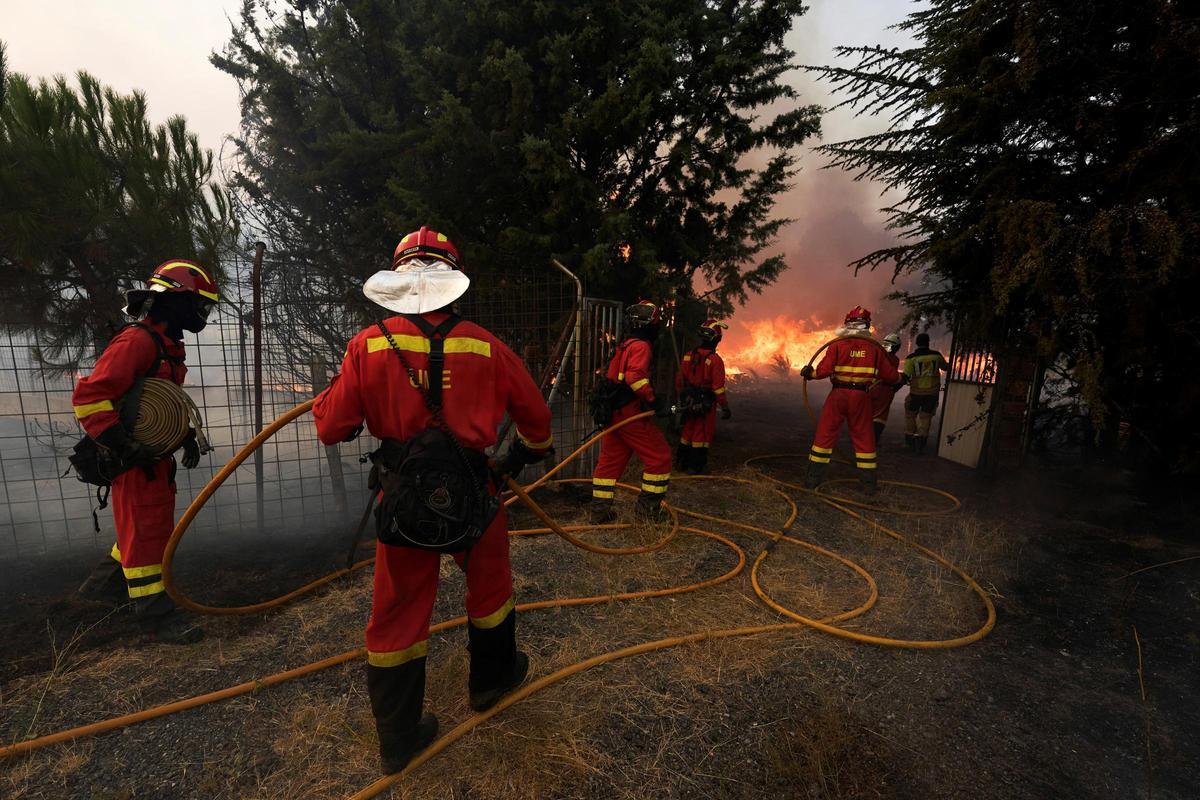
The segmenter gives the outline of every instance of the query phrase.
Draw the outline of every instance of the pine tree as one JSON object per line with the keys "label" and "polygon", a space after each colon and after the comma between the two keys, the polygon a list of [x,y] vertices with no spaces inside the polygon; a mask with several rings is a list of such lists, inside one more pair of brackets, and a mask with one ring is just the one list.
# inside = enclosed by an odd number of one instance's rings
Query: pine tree
{"label": "pine tree", "polygon": [[353,303],[363,277],[386,263],[397,237],[423,223],[452,234],[475,275],[500,275],[556,257],[581,269],[592,291],[623,298],[707,292],[710,303],[724,311],[770,284],[785,266],[781,255],[767,253],[785,219],[773,218],[774,202],[796,170],[796,147],[818,131],[818,109],[800,104],[784,76],[793,65],[782,38],[805,8],[800,0],[660,0],[548,3],[541,0],[290,0],[247,0],[229,46],[213,63],[239,81],[243,92],[242,166],[235,177],[252,217],[284,260],[304,265],[313,278],[304,291]]}
{"label": "pine tree", "polygon": [[35,331],[43,345],[38,352],[45,365],[70,370],[123,321],[121,291],[141,285],[156,265],[167,258],[193,258],[219,270],[219,254],[233,239],[235,228],[225,191],[212,182],[212,154],[201,149],[181,116],[155,127],[148,121],[146,97],[142,94],[120,95],[81,71],[76,90],[62,77],[34,82],[20,74],[7,74],[0,45],[0,292],[4,297],[4,321]]}
{"label": "pine tree", "polygon": [[1200,263],[1200,20],[1200,7],[1171,0],[933,0],[898,26],[916,37],[912,49],[841,48],[856,65],[819,69],[860,113],[884,116],[891,125],[882,133],[822,147],[836,165],[900,191],[904,200],[887,210],[902,243],[864,256],[857,267],[892,266],[897,273],[925,272],[930,290],[905,295],[914,315],[954,321],[962,335],[989,340],[995,348],[1035,354],[1063,371],[1086,406],[1096,442],[1110,455],[1121,448],[1147,466],[1197,469],[1196,411],[1200,403],[1194,371],[1200,360]]}

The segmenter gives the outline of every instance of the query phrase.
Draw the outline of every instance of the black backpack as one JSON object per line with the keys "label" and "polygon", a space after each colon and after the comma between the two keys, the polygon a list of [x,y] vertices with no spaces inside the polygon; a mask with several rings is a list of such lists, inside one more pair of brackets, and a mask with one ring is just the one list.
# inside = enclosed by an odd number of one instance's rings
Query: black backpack
{"label": "black backpack", "polygon": [[594,422],[598,428],[604,428],[611,424],[614,414],[637,397],[635,393],[627,383],[615,381],[603,376],[597,383],[589,399],[590,413]]}
{"label": "black backpack", "polygon": [[382,498],[376,509],[376,536],[382,544],[449,553],[468,551],[480,540],[500,510],[500,500],[487,489],[490,473],[486,457],[481,451],[465,449],[451,431],[442,414],[441,397],[445,339],[461,319],[452,315],[436,327],[418,315],[403,315],[417,326],[430,342],[428,388],[424,386],[382,321],[377,324],[433,416],[430,425],[406,441],[384,439],[380,448],[368,455],[373,464],[368,488],[382,491]]}

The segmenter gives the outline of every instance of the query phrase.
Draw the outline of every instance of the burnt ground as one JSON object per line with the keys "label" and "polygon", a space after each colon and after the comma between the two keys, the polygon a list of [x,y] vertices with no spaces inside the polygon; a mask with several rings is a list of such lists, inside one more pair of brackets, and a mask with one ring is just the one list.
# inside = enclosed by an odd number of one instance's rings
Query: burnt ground
{"label": "burnt ground", "polygon": [[[1019,475],[989,479],[945,461],[905,454],[895,418],[881,448],[881,477],[931,484],[960,496],[964,509],[946,517],[877,519],[964,566],[997,604],[997,626],[983,641],[951,650],[895,650],[853,643],[808,630],[693,644],[604,665],[550,687],[484,725],[416,772],[393,796],[416,798],[1050,798],[1192,798],[1200,781],[1200,560],[1157,566],[1200,554],[1190,509],[1168,498],[1138,501],[1127,478],[1037,464]],[[369,604],[370,572],[361,573],[276,613],[209,620],[206,641],[183,649],[144,643],[126,616],[70,597],[91,559],[3,564],[0,673],[0,739],[15,741],[239,683],[357,647]],[[340,798],[354,793],[376,777],[374,734],[360,664],[352,663],[220,703],[0,763],[0,796],[18,798]],[[982,604],[953,573],[822,504],[797,496],[801,515],[791,532],[860,562],[878,581],[880,602],[846,628],[886,636],[941,640],[970,633],[984,621]],[[778,621],[753,595],[747,570],[726,584],[672,597],[522,613],[518,633],[538,675],[618,647],[676,634]],[[517,601],[673,586],[720,575],[735,563],[733,552],[707,539],[684,534],[657,554],[622,557],[588,555],[550,536],[513,540]],[[347,530],[296,532],[293,544],[202,553],[181,550],[183,582],[202,599],[225,605],[277,594],[344,562]],[[787,390],[734,387],[735,420],[720,425],[713,467],[754,480],[739,464],[751,454],[806,450],[812,428]],[[855,607],[866,595],[861,579],[820,557],[780,544],[761,568],[765,589],[787,607],[817,616]],[[759,480],[757,486],[676,482],[671,497],[681,506],[776,529],[787,509]],[[447,728],[466,718],[464,635],[451,631],[432,637],[428,700]],[[446,562],[435,620],[460,614],[461,576]],[[578,518],[579,493],[565,488],[544,493],[546,506],[563,519]],[[763,547],[763,536],[707,523],[737,542],[752,560]],[[662,533],[641,527],[596,538],[606,543],[648,542]],[[888,489],[880,500],[899,509],[928,500],[912,490]],[[763,470],[786,479],[803,474],[802,458],[762,464]],[[532,526],[528,513],[517,512],[513,527]]]}

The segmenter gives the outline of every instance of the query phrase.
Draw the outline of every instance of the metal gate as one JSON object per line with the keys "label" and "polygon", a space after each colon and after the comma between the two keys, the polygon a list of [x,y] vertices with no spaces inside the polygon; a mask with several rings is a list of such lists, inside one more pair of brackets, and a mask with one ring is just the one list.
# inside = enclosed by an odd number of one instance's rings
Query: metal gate
{"label": "metal gate", "polygon": [[[618,301],[585,297],[582,301],[577,324],[574,369],[573,411],[575,422],[574,429],[586,433],[596,428],[590,416],[589,399],[598,377],[603,375],[622,336],[623,305]],[[592,448],[579,458],[571,471],[576,476],[590,475],[594,468],[599,448]]]}
{"label": "metal gate", "polygon": [[978,467],[987,437],[996,379],[996,363],[991,353],[964,344],[956,337],[950,356],[951,371],[948,376],[939,435],[938,455],[972,468]]}

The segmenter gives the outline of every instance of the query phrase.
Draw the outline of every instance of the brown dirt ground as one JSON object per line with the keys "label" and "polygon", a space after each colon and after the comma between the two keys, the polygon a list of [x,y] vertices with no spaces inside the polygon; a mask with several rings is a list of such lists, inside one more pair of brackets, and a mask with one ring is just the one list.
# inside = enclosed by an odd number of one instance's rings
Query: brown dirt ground
{"label": "brown dirt ground", "polygon": [[[961,650],[883,650],[807,631],[693,644],[602,666],[547,689],[490,721],[417,772],[392,794],[407,798],[1020,798],[1194,798],[1200,752],[1198,561],[1128,573],[1200,552],[1180,506],[1139,504],[1122,481],[1040,467],[994,481],[933,457],[917,460],[898,447],[900,420],[894,420],[881,449],[882,477],[928,483],[958,494],[965,508],[953,516],[916,519],[878,518],[957,562],[978,579],[999,609],[996,629],[984,640]],[[0,739],[11,742],[231,685],[357,647],[369,607],[370,576],[364,572],[283,611],[251,618],[210,620],[206,642],[182,648],[145,644],[125,617],[69,597],[88,565],[46,562],[21,567],[33,579],[3,592],[7,618],[0,625]],[[354,663],[217,704],[0,763],[0,798],[342,798],[376,777],[375,739],[360,664]],[[961,635],[982,624],[982,604],[949,570],[823,505],[799,498],[801,516],[791,532],[858,561],[878,580],[878,606],[846,627],[889,636],[939,638]],[[778,621],[753,595],[747,570],[727,584],[677,597],[528,612],[520,617],[519,636],[536,676],[608,650],[673,634]],[[710,578],[731,568],[736,556],[711,540],[684,534],[661,552],[612,558],[582,552],[552,537],[519,538],[512,547],[517,601],[669,586]],[[186,581],[202,598],[224,603],[271,595],[338,564],[344,555],[345,531],[310,537],[290,551],[185,554]],[[812,430],[791,387],[734,387],[735,419],[720,426],[713,466],[720,472],[753,477],[739,464],[751,454],[805,450]],[[867,592],[861,578],[822,557],[780,544],[761,570],[765,587],[784,605],[817,616],[855,607]],[[784,504],[765,488],[679,482],[670,496],[679,505],[776,528],[785,516]],[[428,701],[446,729],[466,718],[464,635],[451,630],[431,642]],[[460,614],[462,579],[446,560],[435,620]],[[578,489],[546,491],[547,506],[564,519],[579,517]],[[650,541],[658,532],[642,528],[594,538],[607,543]],[[751,533],[725,529],[753,560],[766,540]],[[762,466],[772,475],[796,478],[804,461],[791,458]],[[882,500],[899,507],[923,501],[909,490],[885,490]],[[1135,626],[1140,644],[1146,700],[1142,700]],[[517,513],[515,528],[533,524],[527,514]]]}

